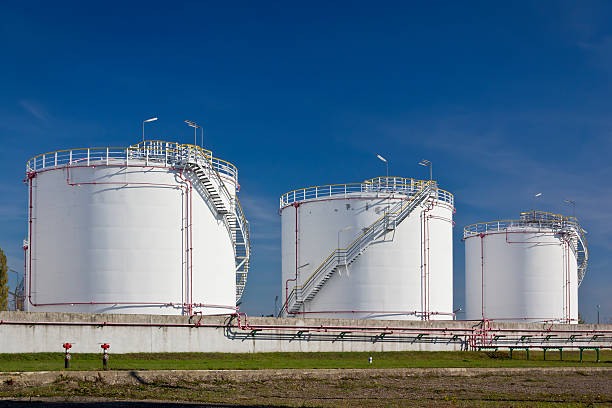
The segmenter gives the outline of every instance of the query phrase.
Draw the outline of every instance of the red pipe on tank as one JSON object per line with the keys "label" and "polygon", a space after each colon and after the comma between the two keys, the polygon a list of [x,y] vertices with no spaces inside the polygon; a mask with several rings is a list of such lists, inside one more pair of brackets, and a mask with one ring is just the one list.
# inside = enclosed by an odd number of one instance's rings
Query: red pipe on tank
{"label": "red pipe on tank", "polygon": [[284,308],[289,315],[288,302],[288,281],[295,281],[295,290],[296,302],[297,300],[297,289],[298,267],[298,224],[298,209],[301,203],[295,202],[291,204],[295,209],[295,278],[291,279],[287,279],[285,283],[285,303]]}
{"label": "red pipe on tank", "polygon": [[481,294],[481,313],[483,321],[485,319],[484,314],[484,241],[484,234],[482,233],[479,235],[481,239]]}
{"label": "red pipe on tank", "polygon": [[422,296],[423,314],[424,320],[429,320],[429,263],[430,259],[429,234],[429,216],[427,213],[432,210],[436,204],[434,200],[428,203],[426,209],[422,211],[421,215],[422,223],[422,247],[423,279],[422,286],[423,284]]}
{"label": "red pipe on tank", "polygon": [[[36,176],[36,172],[28,172],[29,188],[29,237],[28,248],[29,262],[26,263],[29,265],[29,273],[24,272],[24,280],[27,276],[29,277],[28,286],[28,299],[31,304],[31,276],[32,254],[33,241],[32,228],[32,220],[33,202],[32,197],[33,183],[32,179]],[[24,307],[25,310],[25,304]]]}

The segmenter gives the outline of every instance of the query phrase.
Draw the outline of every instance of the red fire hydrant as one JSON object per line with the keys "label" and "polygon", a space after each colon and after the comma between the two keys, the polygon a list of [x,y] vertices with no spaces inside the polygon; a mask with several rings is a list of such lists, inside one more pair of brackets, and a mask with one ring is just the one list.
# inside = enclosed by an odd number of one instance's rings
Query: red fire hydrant
{"label": "red fire hydrant", "polygon": [[108,363],[109,357],[108,350],[110,347],[110,345],[105,343],[101,345],[101,347],[103,350],[103,368],[104,370],[108,370]]}
{"label": "red fire hydrant", "polygon": [[65,368],[67,369],[69,368],[71,356],[69,350],[72,346],[73,345],[67,342],[62,345],[65,350]]}

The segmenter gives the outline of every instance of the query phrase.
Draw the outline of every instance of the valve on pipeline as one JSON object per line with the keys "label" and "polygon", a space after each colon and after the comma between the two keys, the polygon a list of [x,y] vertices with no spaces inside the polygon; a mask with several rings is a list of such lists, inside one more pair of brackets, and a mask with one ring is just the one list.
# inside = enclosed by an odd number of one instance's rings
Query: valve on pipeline
{"label": "valve on pipeline", "polygon": [[103,350],[103,358],[102,356],[103,362],[103,368],[104,370],[108,370],[108,363],[109,357],[108,350],[110,347],[110,345],[105,343],[101,345],[101,347]]}
{"label": "valve on pipeline", "polygon": [[65,364],[65,368],[68,369],[70,364],[71,355],[69,351],[70,348],[72,348],[72,344],[71,344],[67,342],[62,345],[62,346],[65,350],[65,356],[64,360]]}

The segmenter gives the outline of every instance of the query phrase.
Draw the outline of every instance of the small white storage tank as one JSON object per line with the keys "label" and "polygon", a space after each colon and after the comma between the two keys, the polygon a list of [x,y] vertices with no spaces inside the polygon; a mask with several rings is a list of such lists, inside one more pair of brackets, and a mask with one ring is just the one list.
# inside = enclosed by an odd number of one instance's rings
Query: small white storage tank
{"label": "small white storage tank", "polygon": [[246,283],[250,251],[247,224],[236,196],[238,183],[236,166],[212,156],[211,152],[196,146],[148,140],[132,147],[75,149],[42,154],[28,161],[26,170],[29,189],[29,239],[26,246],[26,310],[95,313],[208,314],[233,313]]}
{"label": "small white storage tank", "polygon": [[432,319],[453,319],[452,233],[454,208],[452,194],[438,188],[435,181],[431,182],[399,177],[379,177],[359,183],[318,186],[292,191],[280,198],[280,212],[282,220],[282,316],[427,320]]}
{"label": "small white storage tank", "polygon": [[522,212],[520,219],[489,222],[470,225],[464,228],[466,279],[466,319],[471,320],[487,319],[516,321],[578,323],[578,288],[586,271],[588,256],[585,233],[575,218],[539,211]]}

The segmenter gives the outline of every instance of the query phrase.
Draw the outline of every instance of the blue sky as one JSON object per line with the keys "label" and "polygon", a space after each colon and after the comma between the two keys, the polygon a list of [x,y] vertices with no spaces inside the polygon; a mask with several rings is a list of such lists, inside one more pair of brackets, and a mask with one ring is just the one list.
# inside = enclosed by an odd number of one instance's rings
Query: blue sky
{"label": "blue sky", "polygon": [[426,169],[415,164],[422,158],[432,160],[439,185],[455,194],[457,208],[454,249],[455,305],[464,305],[464,249],[461,239],[463,226],[475,222],[512,218],[534,205],[533,194],[543,192],[538,208],[570,214],[564,198],[577,201],[577,214],[588,233],[592,258],[580,294],[580,312],[587,321],[595,321],[595,304],[601,304],[602,320],[612,319],[612,114],[612,25],[612,4],[605,2],[510,2],[504,6],[490,2],[442,2],[434,3],[384,2],[232,3],[227,8],[213,2],[4,2],[0,8],[0,245],[8,254],[10,267],[22,271],[21,241],[26,235],[26,189],[22,182],[25,162],[30,157],[43,152],[76,147],[130,145],[141,139],[141,121],[155,114],[161,119],[147,127],[147,137],[189,143],[194,133],[182,122],[187,119],[207,124],[207,147],[239,167],[242,200],[252,228],[254,259],[242,309],[253,315],[273,313],[274,296],[280,292],[280,218],[277,214],[279,196],[288,190],[319,184],[356,182],[385,173],[377,152],[390,160],[390,175],[426,178]]}

